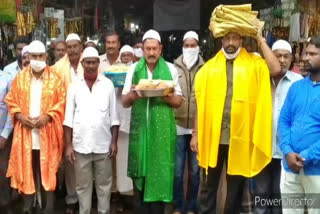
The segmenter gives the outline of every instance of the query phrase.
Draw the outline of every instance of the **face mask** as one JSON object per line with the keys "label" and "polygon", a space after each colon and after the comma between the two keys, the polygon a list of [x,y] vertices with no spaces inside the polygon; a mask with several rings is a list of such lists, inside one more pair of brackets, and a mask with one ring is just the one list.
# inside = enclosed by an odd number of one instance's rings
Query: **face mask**
{"label": "face mask", "polygon": [[236,58],[239,54],[241,50],[241,47],[239,47],[237,51],[235,53],[231,54],[226,53],[224,49],[225,48],[222,48],[222,52],[223,52],[225,56],[228,60],[232,60]]}
{"label": "face mask", "polygon": [[141,58],[143,56],[143,52],[141,48],[134,48],[133,51],[134,51],[134,55],[138,58]]}
{"label": "face mask", "polygon": [[194,66],[198,59],[199,51],[199,46],[195,48],[183,48],[183,62],[186,66],[188,70],[192,68],[192,66]]}
{"label": "face mask", "polygon": [[130,66],[134,63],[131,61],[125,64],[128,66]]}
{"label": "face mask", "polygon": [[35,60],[30,60],[30,65],[32,69],[36,72],[40,72],[41,71],[46,67],[46,63],[45,61]]}
{"label": "face mask", "polygon": [[98,73],[98,72],[91,73],[85,72],[84,73],[84,78],[87,80],[91,81],[95,81],[97,79]]}

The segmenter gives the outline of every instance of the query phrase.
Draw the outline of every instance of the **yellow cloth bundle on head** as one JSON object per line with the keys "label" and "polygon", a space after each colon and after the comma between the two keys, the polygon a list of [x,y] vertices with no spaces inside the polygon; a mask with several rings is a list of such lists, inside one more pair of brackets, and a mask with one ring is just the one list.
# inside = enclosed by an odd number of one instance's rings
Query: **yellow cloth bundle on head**
{"label": "yellow cloth bundle on head", "polygon": [[230,32],[237,32],[244,36],[256,36],[261,28],[264,26],[264,22],[260,21],[257,17],[258,13],[257,11],[252,11],[251,4],[245,4],[241,5],[220,5],[216,7],[211,16],[209,29],[210,29],[215,37],[221,37],[225,35]]}

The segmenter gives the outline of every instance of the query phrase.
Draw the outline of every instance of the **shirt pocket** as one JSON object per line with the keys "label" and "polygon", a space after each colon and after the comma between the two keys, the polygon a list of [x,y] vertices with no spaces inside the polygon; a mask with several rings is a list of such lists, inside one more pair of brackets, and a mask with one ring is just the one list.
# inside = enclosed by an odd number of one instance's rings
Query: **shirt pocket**
{"label": "shirt pocket", "polygon": [[110,126],[111,123],[110,118],[111,118],[110,111],[110,106],[108,101],[106,100],[102,100],[100,101],[99,102],[97,112],[98,113],[97,116],[98,118],[96,119],[102,123],[100,124],[103,124],[107,126]]}

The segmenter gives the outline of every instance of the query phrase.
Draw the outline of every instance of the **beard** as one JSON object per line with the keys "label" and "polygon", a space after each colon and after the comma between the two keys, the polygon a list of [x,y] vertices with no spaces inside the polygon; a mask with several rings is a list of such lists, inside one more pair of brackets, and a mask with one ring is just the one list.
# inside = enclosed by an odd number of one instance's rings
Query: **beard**
{"label": "beard", "polygon": [[312,65],[310,63],[306,62],[304,68],[304,70],[311,73],[312,74],[316,74],[320,73],[320,68],[314,67],[312,67]]}
{"label": "beard", "polygon": [[235,47],[236,46],[230,45],[225,48],[225,52],[228,54],[233,54],[239,49]]}

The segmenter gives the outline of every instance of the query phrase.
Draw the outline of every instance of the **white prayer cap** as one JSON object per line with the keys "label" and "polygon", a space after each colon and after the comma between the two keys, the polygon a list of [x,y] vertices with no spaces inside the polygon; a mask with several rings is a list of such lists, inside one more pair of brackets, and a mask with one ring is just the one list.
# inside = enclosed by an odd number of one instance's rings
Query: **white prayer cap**
{"label": "white prayer cap", "polygon": [[197,33],[193,31],[188,31],[185,35],[184,34],[183,41],[186,39],[191,38],[196,40],[199,41],[199,38]]}
{"label": "white prayer cap", "polygon": [[39,40],[35,40],[31,42],[28,46],[28,48],[27,48],[29,53],[46,53],[46,49],[44,44],[40,41]]}
{"label": "white prayer cap", "polygon": [[27,44],[26,46],[24,46],[22,50],[21,55],[22,56],[27,53],[29,53],[28,46]]}
{"label": "white prayer cap", "polygon": [[89,43],[95,43],[93,44],[97,45],[97,41],[91,40],[87,40],[89,41],[86,41],[84,45],[87,45]]}
{"label": "white prayer cap", "polygon": [[81,42],[81,40],[78,34],[72,33],[68,35],[66,39],[66,42],[73,40],[75,40]]}
{"label": "white prayer cap", "polygon": [[97,50],[95,48],[91,47],[87,47],[83,52],[82,59],[87,58],[94,58],[92,57],[96,58],[99,58],[99,54]]}
{"label": "white prayer cap", "polygon": [[133,54],[134,54],[133,48],[132,47],[128,45],[124,45],[120,50],[120,55],[125,52],[129,52]]}
{"label": "white prayer cap", "polygon": [[160,34],[156,31],[152,29],[150,30],[148,30],[144,35],[142,41],[145,41],[147,39],[153,39],[158,40],[161,44],[161,39]]}
{"label": "white prayer cap", "polygon": [[292,53],[292,48],[291,46],[287,41],[283,40],[277,40],[272,46],[272,51],[281,49],[282,50],[286,50],[291,53]]}

